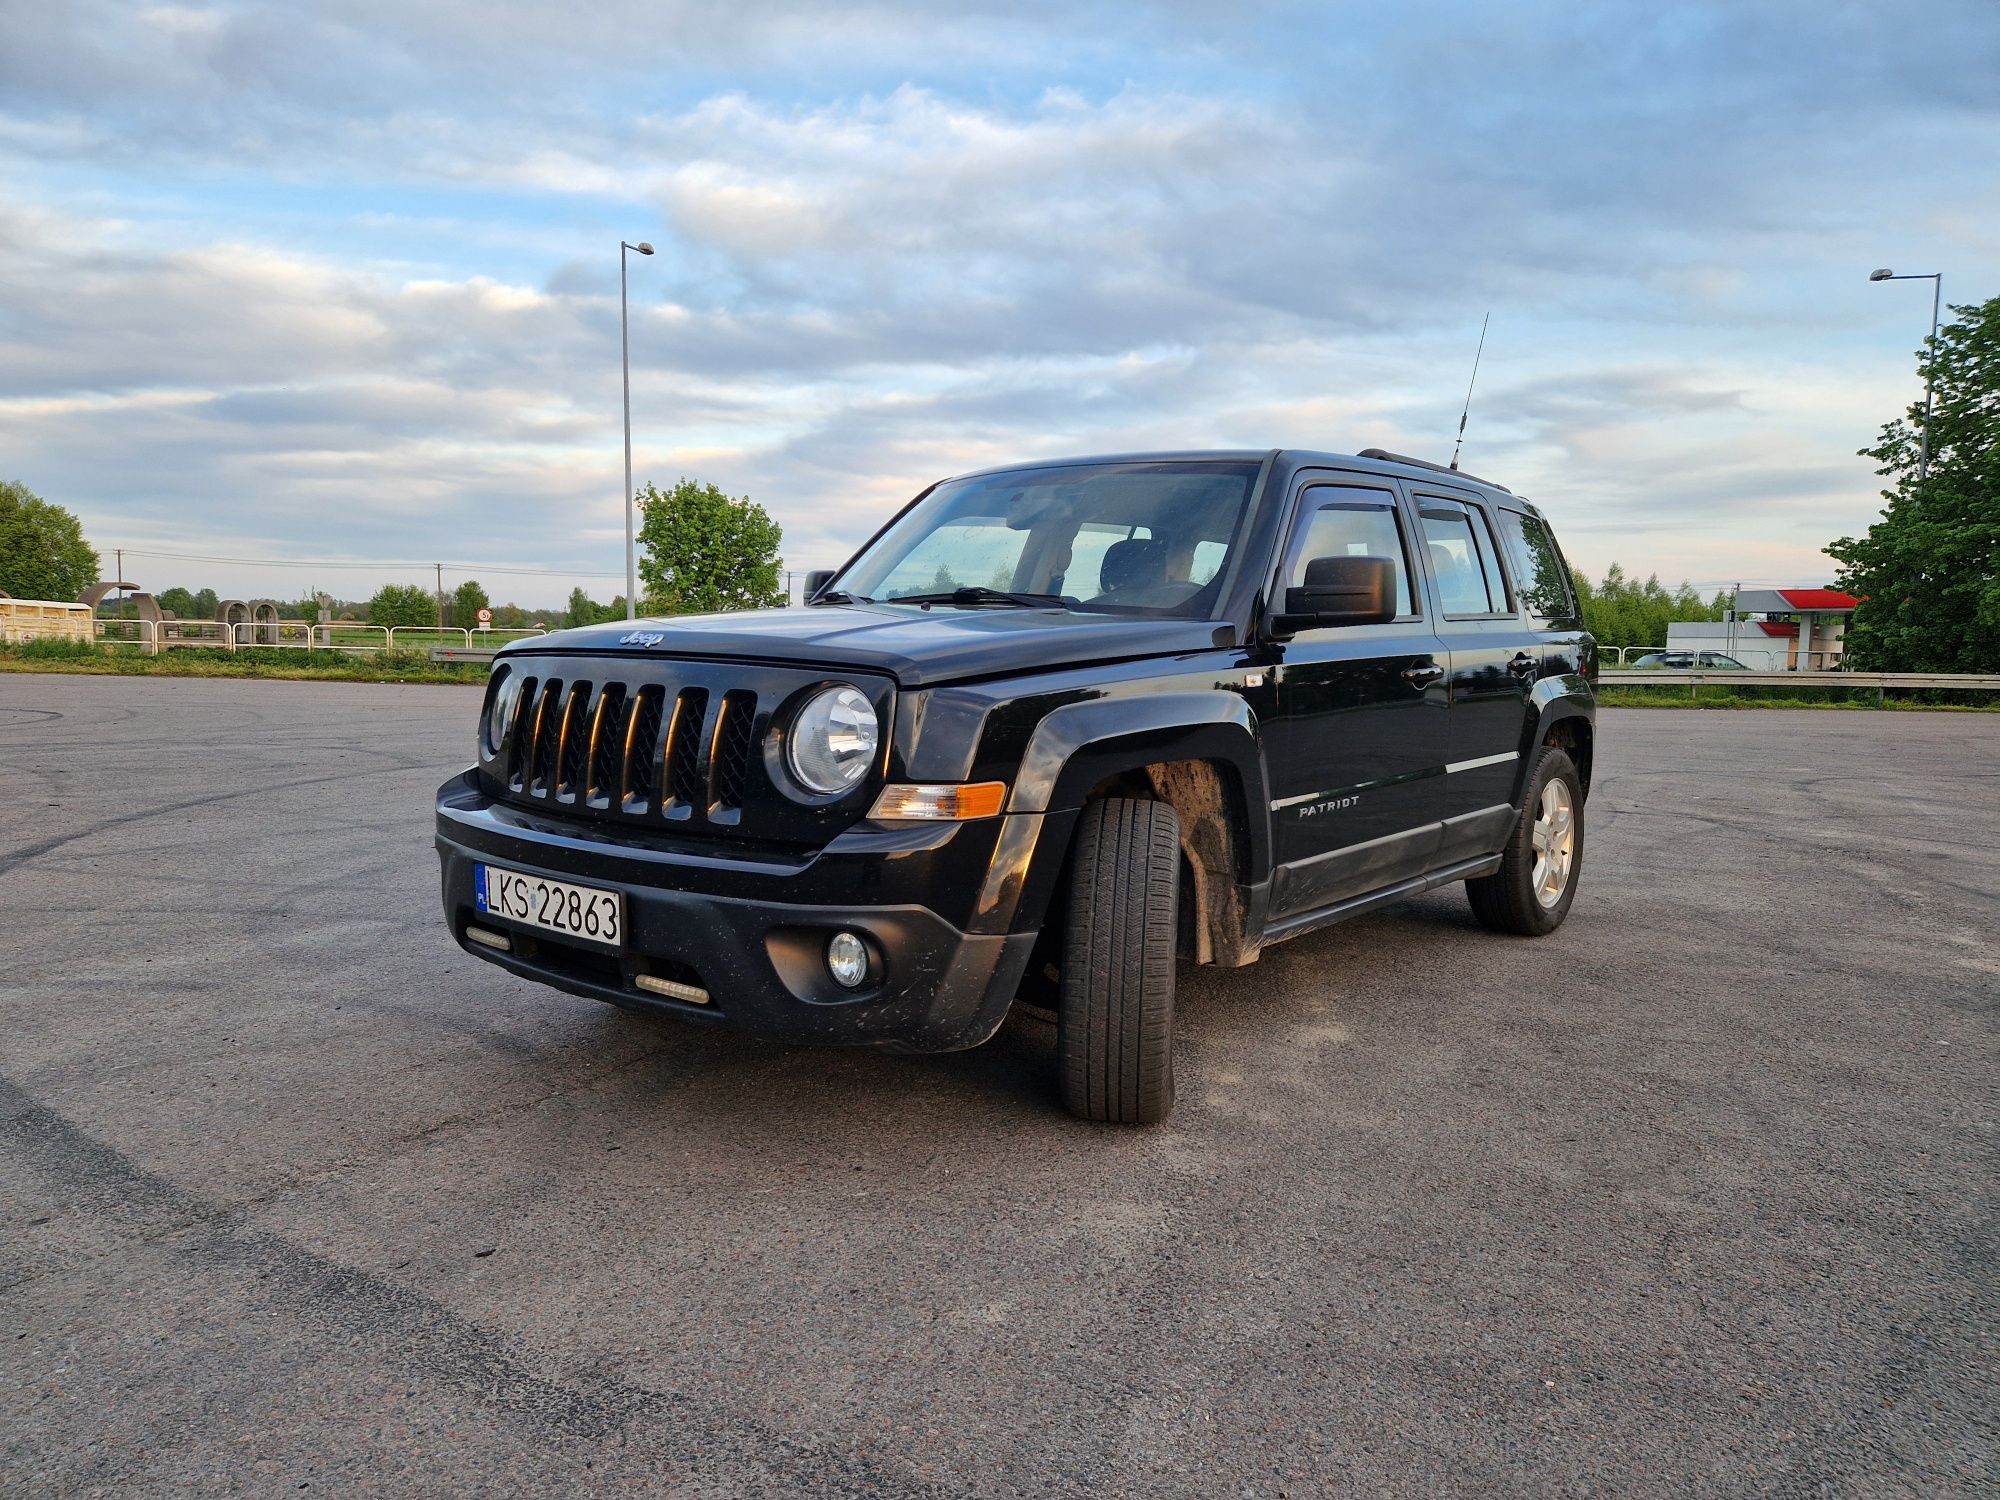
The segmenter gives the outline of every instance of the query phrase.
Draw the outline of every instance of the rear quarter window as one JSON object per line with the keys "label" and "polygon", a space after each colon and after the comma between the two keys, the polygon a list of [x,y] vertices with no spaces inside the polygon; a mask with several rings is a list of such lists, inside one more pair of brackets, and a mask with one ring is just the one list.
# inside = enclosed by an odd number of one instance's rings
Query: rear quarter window
{"label": "rear quarter window", "polygon": [[1566,628],[1576,624],[1576,610],[1565,565],[1546,525],[1536,517],[1503,508],[1496,511],[1502,546],[1506,553],[1522,608],[1534,623],[1545,628]]}

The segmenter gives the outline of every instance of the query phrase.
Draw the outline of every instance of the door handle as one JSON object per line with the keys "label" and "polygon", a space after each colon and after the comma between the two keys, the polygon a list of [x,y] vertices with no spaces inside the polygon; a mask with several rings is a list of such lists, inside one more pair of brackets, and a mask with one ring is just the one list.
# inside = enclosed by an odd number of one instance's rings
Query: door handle
{"label": "door handle", "polygon": [[1445,674],[1444,668],[1433,663],[1404,669],[1400,674],[1405,680],[1420,688],[1427,688],[1443,678]]}
{"label": "door handle", "polygon": [[1525,652],[1519,652],[1507,664],[1507,670],[1519,676],[1539,667],[1539,659]]}

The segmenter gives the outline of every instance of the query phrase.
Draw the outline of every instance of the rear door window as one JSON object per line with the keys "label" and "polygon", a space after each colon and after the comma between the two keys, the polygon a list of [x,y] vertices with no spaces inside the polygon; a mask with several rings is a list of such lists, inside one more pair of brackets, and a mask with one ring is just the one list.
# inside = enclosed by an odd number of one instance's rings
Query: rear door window
{"label": "rear door window", "polygon": [[1442,611],[1447,616],[1501,614],[1508,610],[1507,595],[1483,514],[1459,502],[1423,497],[1419,509],[1426,551],[1438,586]]}

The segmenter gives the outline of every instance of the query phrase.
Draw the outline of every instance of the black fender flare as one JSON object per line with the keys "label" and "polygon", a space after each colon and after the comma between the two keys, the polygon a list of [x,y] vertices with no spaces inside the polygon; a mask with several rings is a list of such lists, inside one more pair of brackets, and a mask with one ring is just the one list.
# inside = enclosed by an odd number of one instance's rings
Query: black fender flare
{"label": "black fender flare", "polygon": [[1269,877],[1271,851],[1267,782],[1256,717],[1249,703],[1234,692],[1212,690],[1127,697],[1106,697],[1065,705],[1050,712],[1037,725],[1022,756],[1006,811],[1060,813],[1078,809],[1090,788],[1112,775],[1157,763],[1192,760],[1220,761],[1234,772],[1242,795],[1246,865],[1241,878],[1254,884]]}
{"label": "black fender flare", "polygon": [[1529,737],[1522,751],[1520,768],[1515,782],[1514,801],[1518,806],[1528,776],[1532,770],[1536,748],[1545,742],[1552,728],[1564,720],[1582,720],[1594,738],[1595,698],[1588,680],[1579,676],[1564,675],[1545,678],[1536,684],[1530,699],[1538,711],[1530,721]]}

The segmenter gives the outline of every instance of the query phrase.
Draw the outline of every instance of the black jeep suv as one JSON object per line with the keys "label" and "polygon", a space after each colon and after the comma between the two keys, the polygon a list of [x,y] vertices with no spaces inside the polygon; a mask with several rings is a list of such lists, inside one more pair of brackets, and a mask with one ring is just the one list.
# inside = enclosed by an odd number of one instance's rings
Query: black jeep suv
{"label": "black jeep suv", "polygon": [[477,766],[442,787],[436,805],[445,915],[468,953],[577,994],[789,1040],[928,1051],[971,1048],[993,1035],[1017,997],[1056,1011],[1063,1099],[1088,1119],[1143,1122],[1164,1118],[1174,1100],[1173,1001],[1176,962],[1248,966],[1265,946],[1451,881],[1464,881],[1478,920],[1501,933],[1544,934],[1562,922],[1575,893],[1592,761],[1596,659],[1552,533],[1535,508],[1496,485],[1374,449],[1353,457],[1294,451],[1126,456],[1031,464],[951,478],[922,493],[835,574],[813,574],[805,607],[575,629],[514,644],[499,653],[479,725]]}

